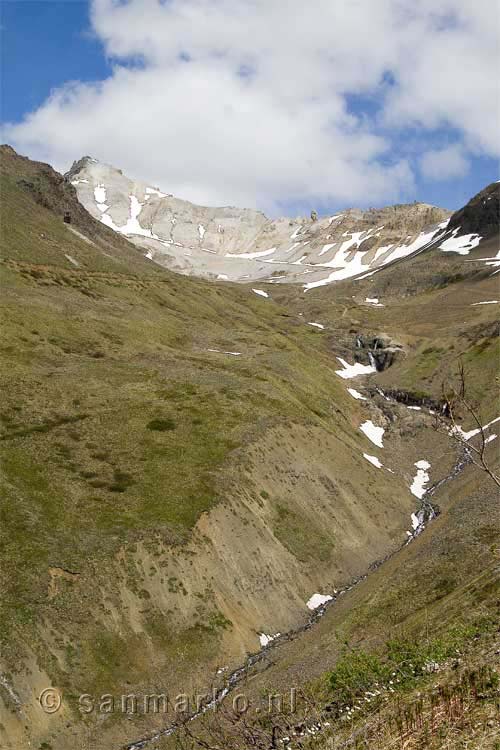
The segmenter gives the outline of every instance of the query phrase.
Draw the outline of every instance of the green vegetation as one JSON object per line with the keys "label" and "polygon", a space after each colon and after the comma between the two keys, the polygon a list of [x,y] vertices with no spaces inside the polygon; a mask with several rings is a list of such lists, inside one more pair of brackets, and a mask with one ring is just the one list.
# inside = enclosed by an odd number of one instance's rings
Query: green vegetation
{"label": "green vegetation", "polygon": [[330,559],[334,545],[332,534],[325,533],[320,526],[313,523],[304,524],[304,520],[296,510],[281,502],[276,505],[276,520],[273,527],[274,534],[295,557],[302,562],[309,563],[316,561],[326,561]]}
{"label": "green vegetation", "polygon": [[157,418],[152,420],[147,424],[147,428],[154,431],[161,431],[159,432],[174,430],[176,425],[173,419],[167,418]]}
{"label": "green vegetation", "polygon": [[[335,667],[327,676],[328,685],[336,706],[352,705],[374,691],[372,698],[381,694],[380,687],[386,690],[390,687],[392,692],[403,692],[414,688],[421,678],[433,673],[448,659],[457,657],[466,648],[470,648],[470,643],[481,636],[495,633],[496,624],[493,618],[482,618],[472,623],[453,626],[438,637],[429,639],[394,639],[387,642],[384,650],[380,653],[368,652],[362,649],[352,649],[345,651],[338,661]],[[496,679],[498,685],[498,675]]]}

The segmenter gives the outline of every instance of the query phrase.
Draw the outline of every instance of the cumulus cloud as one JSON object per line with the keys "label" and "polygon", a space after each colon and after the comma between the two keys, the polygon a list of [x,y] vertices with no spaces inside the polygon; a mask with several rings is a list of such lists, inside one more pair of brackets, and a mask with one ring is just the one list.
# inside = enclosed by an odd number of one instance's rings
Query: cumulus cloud
{"label": "cumulus cloud", "polygon": [[424,153],[420,162],[420,169],[422,173],[426,178],[434,180],[444,180],[463,177],[469,170],[470,164],[464,155],[463,147],[459,144],[454,144],[442,149],[430,150]]}
{"label": "cumulus cloud", "polygon": [[[253,205],[275,213],[286,203],[323,206],[333,203],[373,203],[410,194],[414,180],[409,158],[392,144],[400,130],[410,126],[426,134],[443,127],[453,128],[461,139],[455,155],[426,154],[421,168],[429,178],[440,177],[436,159],[457,174],[466,149],[475,153],[497,154],[498,99],[494,73],[498,56],[495,0],[419,0],[359,0],[350,3],[343,0],[287,0],[154,0],[93,0],[91,18],[95,34],[100,38],[114,64],[112,77],[92,85],[73,82],[54,92],[42,106],[19,123],[7,127],[6,137],[20,150],[64,168],[85,152],[196,203]],[[368,114],[352,104],[354,95],[372,103]]]}

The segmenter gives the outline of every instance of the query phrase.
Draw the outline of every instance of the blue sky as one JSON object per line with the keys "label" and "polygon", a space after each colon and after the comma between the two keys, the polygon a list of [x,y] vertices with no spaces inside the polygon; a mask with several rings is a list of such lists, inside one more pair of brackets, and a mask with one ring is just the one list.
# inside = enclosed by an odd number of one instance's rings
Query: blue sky
{"label": "blue sky", "polygon": [[19,121],[27,113],[32,111],[41,105],[53,89],[72,79],[90,81],[107,77],[111,72],[102,45],[90,31],[88,3],[83,0],[64,0],[60,2],[49,0],[5,0],[1,3],[2,47],[2,120],[8,122]]}
{"label": "blue sky", "polygon": [[[325,213],[350,205],[366,206],[417,200],[455,209],[498,176],[497,152],[483,118],[495,118],[495,103],[487,91],[475,96],[476,82],[468,81],[469,91],[451,93],[445,76],[441,88],[414,104],[424,90],[434,85],[423,61],[415,57],[420,82],[388,37],[386,60],[365,41],[358,48],[347,45],[343,54],[319,68],[317,51],[325,47],[325,38],[312,39],[310,48],[296,40],[296,56],[277,44],[271,55],[265,42],[266,26],[274,24],[273,0],[269,0],[257,17],[242,22],[235,10],[244,0],[235,0],[224,8],[224,22],[234,25],[230,41],[220,34],[213,1],[172,0],[168,7],[151,0],[131,0],[118,6],[107,0],[96,0],[95,6],[76,0],[2,2],[2,119],[4,135],[20,151],[64,169],[86,152],[195,202],[256,205],[269,212],[296,214],[314,207]],[[435,46],[428,42],[429,17],[424,14],[414,21],[415,44],[421,32],[429,48],[421,53],[439,56],[438,45],[449,45],[450,55],[470,46],[479,75],[492,75],[495,48],[483,19],[463,15],[472,5],[458,0],[441,0],[445,21],[434,25]],[[337,20],[349,29],[358,19],[350,17],[343,0],[333,0]],[[386,23],[396,23],[392,0],[378,0]],[[201,16],[184,25],[182,1]],[[212,46],[203,37],[209,23],[214,21]],[[204,105],[199,112],[193,111],[191,99],[198,96]],[[245,36],[253,27],[257,44],[248,45]],[[143,128],[152,135],[140,143],[137,135]],[[256,75],[241,77],[241,69],[258,71]],[[330,48],[336,50],[340,42],[333,37]],[[467,97],[476,115],[467,112]],[[387,35],[399,34],[397,24]],[[295,56],[303,63],[294,70]],[[214,97],[223,104],[212,108]],[[255,147],[254,156],[244,153]]]}

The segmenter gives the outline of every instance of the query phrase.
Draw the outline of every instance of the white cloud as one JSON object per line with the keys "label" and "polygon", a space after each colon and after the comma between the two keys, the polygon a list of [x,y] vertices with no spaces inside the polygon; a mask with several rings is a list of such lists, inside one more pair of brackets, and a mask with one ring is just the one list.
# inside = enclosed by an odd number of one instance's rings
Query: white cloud
{"label": "white cloud", "polygon": [[[277,0],[130,0],[124,3],[111,0],[93,0],[92,27],[115,62],[111,78],[93,85],[73,83],[56,92],[23,122],[6,128],[7,139],[21,151],[65,169],[85,152],[178,195],[201,203],[257,206],[273,212],[282,201],[310,204],[375,202],[397,198],[412,190],[413,176],[404,154],[394,155],[392,139],[398,128],[415,125],[429,138],[428,128],[451,126],[460,133],[463,147],[481,153],[498,154],[496,131],[498,98],[494,92],[498,47],[495,0],[481,0],[478,9],[471,0],[359,0],[350,3],[343,0],[290,0],[285,4]],[[381,106],[378,115],[363,117],[348,111],[345,94],[367,94]],[[389,72],[395,84],[384,84]]]}
{"label": "white cloud", "polygon": [[459,178],[465,176],[469,170],[470,164],[464,154],[463,147],[459,144],[454,144],[442,149],[430,150],[424,153],[420,161],[420,169],[422,173],[426,178],[434,180],[445,180],[453,178]]}

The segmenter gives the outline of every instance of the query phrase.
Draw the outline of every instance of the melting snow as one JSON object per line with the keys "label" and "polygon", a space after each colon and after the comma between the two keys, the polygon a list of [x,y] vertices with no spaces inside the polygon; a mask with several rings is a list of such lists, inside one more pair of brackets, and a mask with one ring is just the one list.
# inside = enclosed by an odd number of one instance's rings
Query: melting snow
{"label": "melting snow", "polygon": [[98,184],[94,189],[94,195],[96,203],[100,204],[104,204],[106,200],[106,189],[104,185],[102,184]]}
{"label": "melting snow", "polygon": [[372,464],[378,468],[383,468],[383,465],[378,458],[379,457],[369,455],[365,453],[363,453],[364,458]]}
{"label": "melting snow", "polygon": [[469,254],[470,250],[476,247],[482,239],[482,237],[476,234],[470,234],[457,237],[457,234],[460,228],[456,228],[453,232],[451,237],[443,242],[439,247],[439,249],[445,252],[455,252],[461,255]]}
{"label": "melting snow", "polygon": [[[456,425],[455,427],[450,430],[451,434],[457,434],[461,437],[466,441],[479,434],[481,430],[477,428],[467,432],[464,431],[461,426]],[[482,427],[483,431],[489,428],[493,424],[500,421],[500,417],[496,418]]]}
{"label": "melting snow", "polygon": [[383,436],[385,431],[384,428],[376,426],[371,420],[368,420],[361,425],[360,424],[360,429],[373,443],[379,447],[383,447]]}
{"label": "melting snow", "polygon": [[234,356],[238,356],[241,355],[241,352],[223,351],[216,349],[210,349],[212,348],[206,350],[209,352],[212,352],[221,353]]}
{"label": "melting snow", "polygon": [[323,595],[318,593],[314,593],[308,601],[306,605],[310,610],[314,610],[332,600],[333,597],[330,595]]}
{"label": "melting snow", "polygon": [[[373,229],[366,232],[357,232],[351,233],[351,239],[345,241],[329,262],[321,265],[325,267],[331,267],[337,269],[324,279],[304,285],[304,291],[339,280],[359,275],[371,267],[363,262],[363,258],[367,251],[356,252],[350,260],[347,259],[353,246],[359,247],[363,241],[374,236]],[[425,248],[435,236],[439,229],[444,229],[449,222],[443,222],[438,228],[426,233],[421,233],[410,245],[402,245],[393,249],[376,269],[369,271],[370,276],[380,268],[397,259],[405,257]],[[379,248],[381,253],[387,251],[391,246]],[[366,278],[369,274],[365,274],[359,278]],[[345,232],[343,236],[350,234]]]}
{"label": "melting snow", "polygon": [[260,634],[259,635],[259,639],[261,647],[265,647],[266,646],[275,639],[281,635],[282,634],[278,633],[273,636],[262,633]]}
{"label": "melting snow", "polygon": [[417,406],[408,406],[408,409],[413,410],[421,411],[421,407]]}
{"label": "melting snow", "polygon": [[262,290],[258,289],[252,289],[252,291],[256,294],[265,298],[267,298],[269,297],[268,293]]}
{"label": "melting snow", "polygon": [[338,375],[344,379],[349,379],[361,375],[365,375],[371,373],[376,372],[376,368],[372,365],[364,365],[358,362],[353,365],[348,364],[345,360],[338,356],[337,359],[343,366],[345,370],[338,370],[334,372]]}
{"label": "melting snow", "polygon": [[218,280],[228,280],[228,276],[225,274],[218,274],[217,277]]}
{"label": "melting snow", "polygon": [[412,527],[414,531],[416,531],[420,525],[420,520],[418,516],[414,513],[412,513],[411,516]]}
{"label": "melting snow", "polygon": [[417,468],[417,473],[414,478],[410,490],[414,496],[415,496],[421,500],[426,491],[425,485],[428,483],[430,478],[427,470],[430,468],[431,464],[424,460],[419,460],[414,464]]}
{"label": "melting snow", "polygon": [[206,232],[206,231],[205,227],[201,224],[199,224],[198,227],[198,234],[199,232],[200,241],[203,241],[204,236]]}
{"label": "melting snow", "polygon": [[144,204],[139,202],[136,196],[132,195],[129,195],[130,205],[130,214],[126,224],[120,227],[116,226],[113,220],[109,214],[104,213],[101,218],[101,222],[105,224],[117,232],[129,235],[133,234],[155,239],[159,240],[159,237],[150,230],[145,229],[139,224],[138,217]]}
{"label": "melting snow", "polygon": [[352,397],[358,400],[367,400],[365,397],[356,390],[352,388],[347,388],[348,391]]}
{"label": "melting snow", "polygon": [[66,259],[75,266],[78,267],[79,267],[80,264],[71,256],[67,254],[65,254]]}
{"label": "melting snow", "polygon": [[225,257],[237,258],[244,259],[253,259],[266,256],[271,254],[276,251],[276,246],[268,250],[252,252],[248,253],[226,253]]}
{"label": "melting snow", "polygon": [[377,298],[365,298],[365,302],[377,307],[382,307],[385,306],[381,303],[379,303],[379,299]]}
{"label": "melting snow", "polygon": [[314,322],[309,322],[308,325],[316,327],[320,329],[324,329],[324,325]]}
{"label": "melting snow", "polygon": [[499,300],[491,300],[489,301],[481,301],[483,302],[472,303],[471,307],[472,306],[482,305],[493,304],[498,304],[499,302]]}

